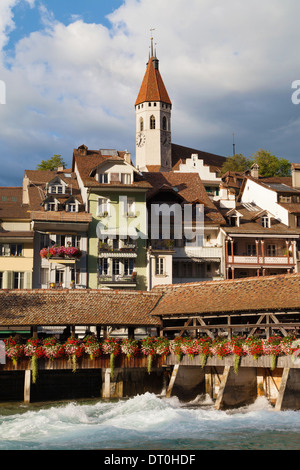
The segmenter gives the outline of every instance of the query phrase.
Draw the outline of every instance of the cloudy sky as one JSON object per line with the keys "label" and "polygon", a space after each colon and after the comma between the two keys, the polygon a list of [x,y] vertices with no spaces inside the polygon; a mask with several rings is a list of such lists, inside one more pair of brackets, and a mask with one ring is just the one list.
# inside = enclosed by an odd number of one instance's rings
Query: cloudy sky
{"label": "cloudy sky", "polygon": [[70,167],[73,149],[84,143],[91,149],[113,148],[135,152],[135,117],[134,104],[145,71],[150,42],[150,29],[155,28],[154,34],[161,73],[173,104],[172,123],[172,142],[225,156],[232,155],[233,132],[235,136],[236,152],[249,156],[262,147],[278,156],[300,164],[300,106],[292,103],[292,83],[300,78],[299,39],[300,0],[102,0],[0,0],[0,186],[21,185],[24,169],[35,169],[38,162],[60,153]]}

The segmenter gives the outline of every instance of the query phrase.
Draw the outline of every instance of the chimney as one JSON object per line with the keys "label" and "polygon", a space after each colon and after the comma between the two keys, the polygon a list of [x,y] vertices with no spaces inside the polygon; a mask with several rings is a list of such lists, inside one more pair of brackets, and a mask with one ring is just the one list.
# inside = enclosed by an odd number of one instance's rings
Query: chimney
{"label": "chimney", "polygon": [[28,205],[29,203],[29,201],[28,188],[30,180],[29,179],[25,173],[23,180],[23,186],[22,199],[22,203]]}
{"label": "chimney", "polygon": [[129,164],[131,164],[131,153],[129,153],[126,149],[124,156],[124,160]]}
{"label": "chimney", "polygon": [[250,173],[252,178],[258,179],[259,175],[259,165],[256,163],[254,163],[251,167],[251,171]]}
{"label": "chimney", "polygon": [[298,164],[292,163],[291,167],[292,181],[292,187],[299,188],[300,188],[300,164]]}

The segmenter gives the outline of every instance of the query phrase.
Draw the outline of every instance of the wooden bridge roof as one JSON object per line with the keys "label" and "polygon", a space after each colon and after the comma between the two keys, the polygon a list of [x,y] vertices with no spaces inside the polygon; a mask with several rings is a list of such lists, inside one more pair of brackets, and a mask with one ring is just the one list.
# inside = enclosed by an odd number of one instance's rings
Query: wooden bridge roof
{"label": "wooden bridge roof", "polygon": [[53,290],[6,290],[0,291],[0,326],[27,326],[42,325],[46,326],[63,325],[92,325],[131,326],[159,326],[158,319],[150,315],[157,302],[161,298],[161,293],[155,292],[120,291],[106,290]]}
{"label": "wooden bridge roof", "polygon": [[153,291],[162,293],[162,297],[150,314],[163,317],[166,316],[201,314],[227,314],[237,313],[289,311],[293,310],[300,311],[300,274],[291,274],[289,275],[283,275],[264,277],[256,277],[232,280],[204,282],[168,285],[154,288]]}

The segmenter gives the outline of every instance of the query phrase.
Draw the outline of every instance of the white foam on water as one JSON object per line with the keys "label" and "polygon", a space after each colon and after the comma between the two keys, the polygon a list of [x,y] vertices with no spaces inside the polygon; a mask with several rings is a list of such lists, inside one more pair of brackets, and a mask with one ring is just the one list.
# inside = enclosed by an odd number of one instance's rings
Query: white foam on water
{"label": "white foam on water", "polygon": [[101,401],[84,404],[74,403],[42,408],[6,416],[0,414],[0,449],[20,449],[25,448],[46,449],[139,448],[175,448],[179,445],[208,447],[219,445],[228,441],[233,445],[244,438],[248,445],[248,435],[254,440],[256,435],[276,432],[288,435],[292,431],[300,436],[300,413],[296,411],[276,412],[264,397],[259,397],[254,404],[231,411],[215,410],[209,396],[199,396],[188,404],[180,402],[177,397],[162,398],[150,393],[131,398],[117,401]]}

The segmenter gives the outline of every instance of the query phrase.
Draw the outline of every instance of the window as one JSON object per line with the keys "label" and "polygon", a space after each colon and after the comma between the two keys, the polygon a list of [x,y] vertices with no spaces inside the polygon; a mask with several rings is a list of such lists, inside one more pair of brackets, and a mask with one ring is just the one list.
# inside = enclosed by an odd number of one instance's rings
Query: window
{"label": "window", "polygon": [[167,120],[165,116],[164,115],[162,122],[162,126],[163,130],[167,130]]}
{"label": "window", "polygon": [[75,283],[76,285],[80,284],[80,269],[76,269],[73,267],[70,268],[71,274],[71,281]]}
{"label": "window", "polygon": [[143,131],[144,129],[144,123],[143,118],[140,118],[140,131]]}
{"label": "window", "polygon": [[120,273],[120,261],[117,259],[113,259],[113,263],[112,270],[113,275],[119,275]]}
{"label": "window", "polygon": [[77,206],[76,201],[73,200],[69,202],[66,206],[67,213],[68,212],[77,212]]}
{"label": "window", "polygon": [[64,282],[64,274],[65,274],[64,270],[56,270],[55,280],[56,284],[62,285]]}
{"label": "window", "polygon": [[49,246],[50,242],[49,235],[45,234],[41,234],[40,243],[40,249],[47,248]]}
{"label": "window", "polygon": [[131,275],[133,273],[134,267],[134,260],[129,258],[126,258],[124,261],[124,275]]}
{"label": "window", "polygon": [[267,228],[271,227],[270,226],[269,220],[268,216],[264,216],[262,217],[261,218],[261,223],[262,227]]}
{"label": "window", "polygon": [[235,215],[234,215],[230,217],[229,221],[231,226],[239,226],[239,221],[237,216]]}
{"label": "window", "polygon": [[56,211],[56,203],[53,201],[49,201],[46,205],[46,210],[49,211]]}
{"label": "window", "polygon": [[65,235],[56,235],[56,245],[61,246],[65,246]]}
{"label": "window", "polygon": [[4,245],[0,245],[0,256],[23,256],[23,245],[21,244],[10,244],[12,245],[6,244],[2,244]]}
{"label": "window", "polygon": [[98,199],[98,211],[97,215],[100,216],[108,216],[109,214],[109,210],[110,200],[106,198],[102,198],[102,197]]}
{"label": "window", "polygon": [[99,274],[102,275],[108,275],[109,270],[108,259],[106,258],[102,258],[104,259],[100,259],[99,266]]}
{"label": "window", "polygon": [[247,255],[250,256],[255,256],[256,254],[256,245],[254,244],[251,244],[247,245]]}
{"label": "window", "polygon": [[121,176],[121,183],[124,184],[131,184],[131,175],[130,173],[126,174],[128,173],[122,173]]}
{"label": "window", "polygon": [[40,273],[40,284],[43,285],[48,285],[49,279],[49,269],[47,268],[41,268]]}
{"label": "window", "polygon": [[51,185],[50,188],[50,192],[53,194],[63,194],[65,193],[64,188],[65,187],[58,183]]}
{"label": "window", "polygon": [[107,184],[108,182],[108,174],[106,173],[102,174],[99,174],[98,177],[98,182],[102,184]]}
{"label": "window", "polygon": [[135,217],[135,198],[131,197],[128,197],[127,200],[127,208],[126,212],[128,217]]}
{"label": "window", "polygon": [[23,289],[24,287],[24,272],[14,272],[13,275],[14,285],[14,289]]}
{"label": "window", "polygon": [[271,244],[267,245],[267,256],[272,257],[272,256],[276,256],[276,245],[274,244]]}
{"label": "window", "polygon": [[165,272],[165,258],[159,257],[157,258],[156,259],[155,274],[158,275],[163,275]]}
{"label": "window", "polygon": [[81,236],[75,235],[77,236],[72,236],[72,247],[75,247],[80,248],[81,242]]}
{"label": "window", "polygon": [[150,129],[155,129],[155,117],[152,115],[150,118]]}
{"label": "window", "polygon": [[3,289],[3,272],[0,272],[0,289]]}

